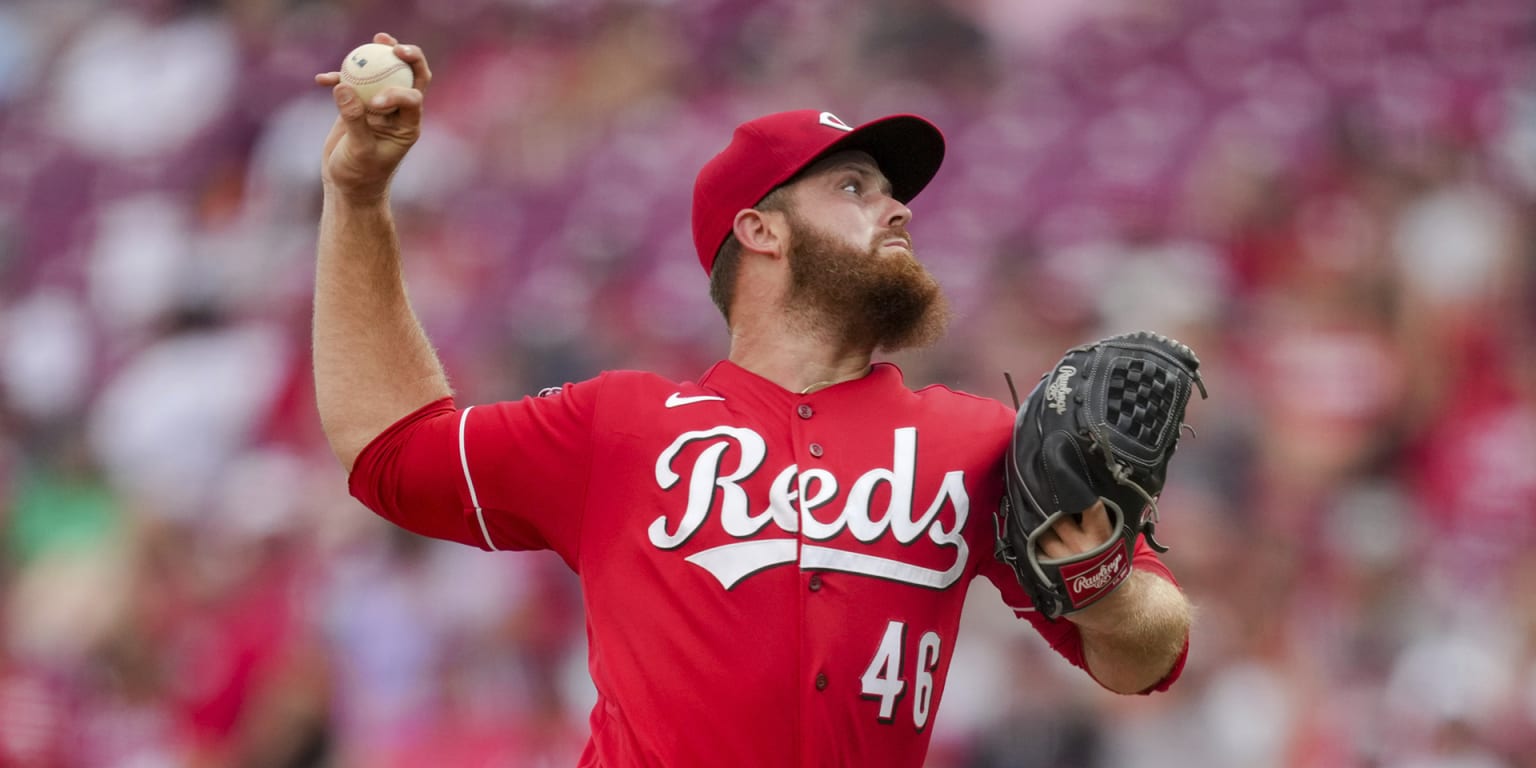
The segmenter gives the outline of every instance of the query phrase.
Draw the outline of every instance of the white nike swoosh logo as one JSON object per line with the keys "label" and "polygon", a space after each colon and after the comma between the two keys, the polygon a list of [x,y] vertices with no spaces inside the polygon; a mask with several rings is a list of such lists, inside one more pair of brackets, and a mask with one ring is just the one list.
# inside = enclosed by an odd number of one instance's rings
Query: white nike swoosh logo
{"label": "white nike swoosh logo", "polygon": [[707,395],[697,396],[682,396],[680,392],[673,392],[666,400],[664,404],[666,408],[673,408],[685,405],[706,401],[723,401],[725,398],[718,396]]}

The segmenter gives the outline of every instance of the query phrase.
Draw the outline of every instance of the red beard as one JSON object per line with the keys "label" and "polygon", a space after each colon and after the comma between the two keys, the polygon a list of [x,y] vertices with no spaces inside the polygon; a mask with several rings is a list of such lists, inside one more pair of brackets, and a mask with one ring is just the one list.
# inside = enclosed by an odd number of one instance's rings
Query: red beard
{"label": "red beard", "polygon": [[880,254],[880,245],[897,236],[911,242],[904,229],[882,231],[865,250],[849,246],[820,231],[793,212],[789,213],[793,236],[790,253],[791,287],[788,301],[792,310],[801,313],[812,326],[845,345],[888,351],[927,346],[943,335],[949,318],[948,306],[938,283],[910,251],[900,254]]}

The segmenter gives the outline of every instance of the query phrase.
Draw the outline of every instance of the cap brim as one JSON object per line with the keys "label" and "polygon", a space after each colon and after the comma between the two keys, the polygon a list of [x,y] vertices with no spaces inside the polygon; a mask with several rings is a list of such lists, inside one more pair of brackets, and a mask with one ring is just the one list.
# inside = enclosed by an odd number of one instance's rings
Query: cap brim
{"label": "cap brim", "polygon": [[857,150],[867,152],[875,161],[892,186],[892,196],[904,203],[910,202],[936,175],[945,154],[945,142],[942,134],[937,127],[921,117],[903,114],[885,117],[866,123],[832,144],[818,155],[817,159],[838,151]]}

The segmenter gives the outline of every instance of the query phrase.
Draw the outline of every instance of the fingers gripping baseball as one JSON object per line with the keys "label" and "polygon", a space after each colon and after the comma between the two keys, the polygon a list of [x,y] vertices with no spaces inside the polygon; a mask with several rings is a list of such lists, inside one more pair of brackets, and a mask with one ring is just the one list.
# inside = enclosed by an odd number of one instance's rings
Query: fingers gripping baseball
{"label": "fingers gripping baseball", "polygon": [[420,134],[424,92],[430,83],[431,73],[425,56],[417,46],[399,44],[390,34],[378,33],[373,40],[377,43],[393,46],[393,53],[412,68],[414,83],[412,88],[386,87],[365,103],[352,86],[342,81],[340,71],[316,74],[316,84],[331,87],[339,115],[325,142],[321,178],[329,186],[352,197],[382,197],[394,172]]}

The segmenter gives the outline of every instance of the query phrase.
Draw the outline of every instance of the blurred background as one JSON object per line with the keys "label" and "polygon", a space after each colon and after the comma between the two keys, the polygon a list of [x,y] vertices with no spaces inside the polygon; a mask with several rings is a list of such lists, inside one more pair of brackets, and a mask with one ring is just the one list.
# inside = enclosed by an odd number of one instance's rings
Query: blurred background
{"label": "blurred background", "polygon": [[512,398],[618,366],[692,378],[726,351],[724,327],[707,298],[687,229],[692,176],[741,120],[788,108],[829,109],[851,123],[911,110],[932,118],[950,138],[947,166],[914,206],[917,250],[947,287],[957,314],[950,336],[934,350],[898,357],[912,385],[940,382],[1006,400],[1005,370],[1029,382],[1071,344],[1136,327],[1158,328],[1199,350],[1213,399],[1190,406],[1198,439],[1183,441],[1162,506],[1167,559],[1200,608],[1190,665],[1174,691],[1149,698],[1113,698],[1057,658],[980,583],[972,592],[929,759],[938,768],[1269,767],[1495,768],[1536,765],[1536,204],[1536,5],[1527,0],[337,0],[8,0],[0,5],[0,766],[574,766],[592,700],[575,579],[548,553],[496,556],[399,534],[353,501],[317,427],[306,355],[320,149],[335,108],[311,78],[379,30],[425,47],[434,71],[425,136],[400,172],[395,198],[415,301],[465,403]]}

